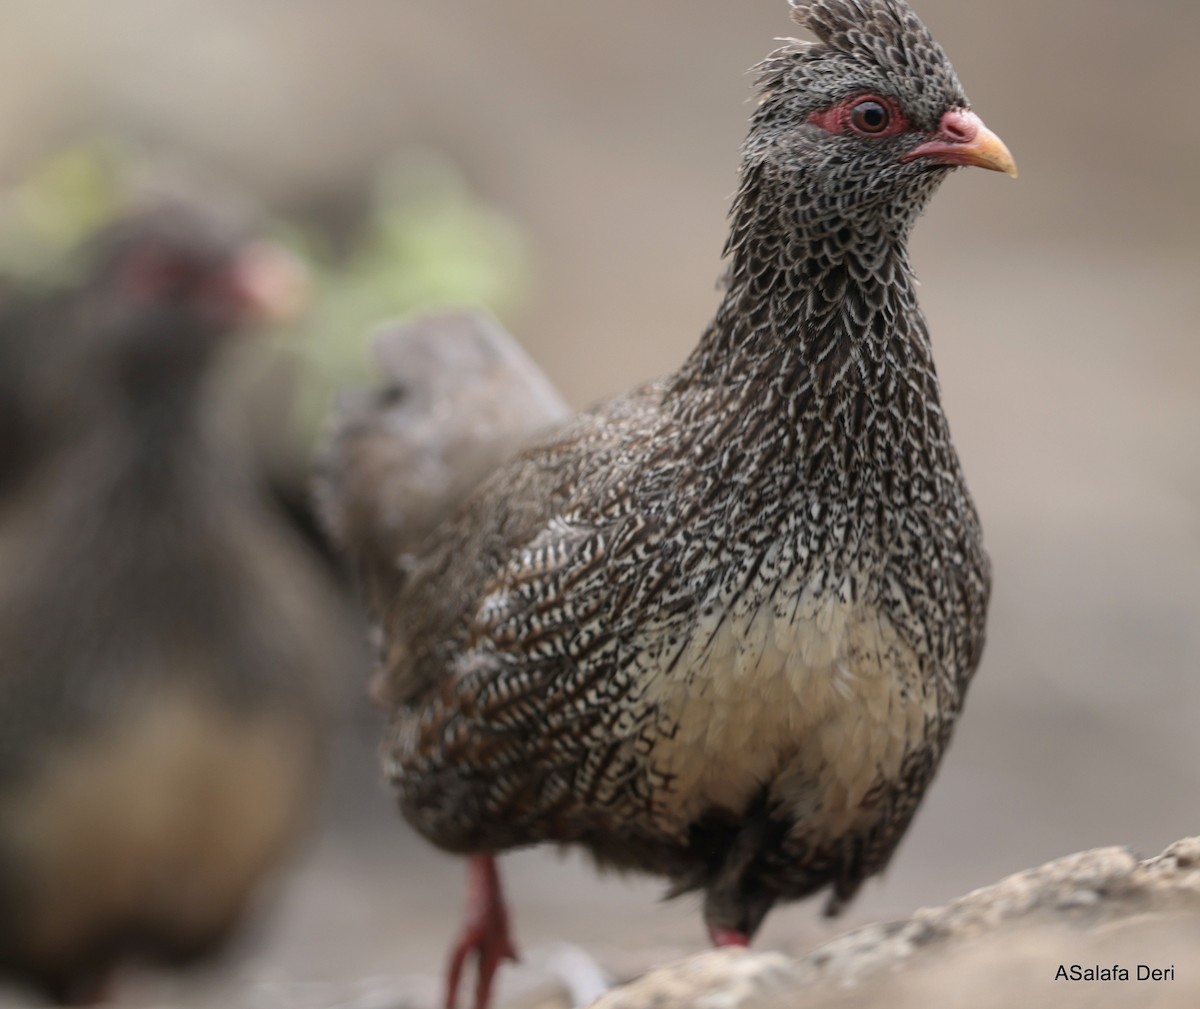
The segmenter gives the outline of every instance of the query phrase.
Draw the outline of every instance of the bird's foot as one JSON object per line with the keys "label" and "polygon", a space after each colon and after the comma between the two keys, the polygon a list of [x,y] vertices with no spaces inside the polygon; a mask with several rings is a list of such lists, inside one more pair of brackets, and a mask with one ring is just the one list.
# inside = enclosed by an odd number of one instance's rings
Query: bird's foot
{"label": "bird's foot", "polygon": [[738,930],[718,927],[710,927],[709,931],[711,940],[715,947],[748,947],[750,943],[749,937]]}
{"label": "bird's foot", "polygon": [[503,898],[495,858],[490,855],[471,856],[468,868],[468,899],[466,919],[463,930],[453,950],[447,976],[445,1009],[455,1009],[459,985],[466,958],[473,953],[478,959],[478,975],[473,1009],[488,1009],[494,976],[501,962],[506,959],[516,961],[518,957],[510,935],[507,909]]}

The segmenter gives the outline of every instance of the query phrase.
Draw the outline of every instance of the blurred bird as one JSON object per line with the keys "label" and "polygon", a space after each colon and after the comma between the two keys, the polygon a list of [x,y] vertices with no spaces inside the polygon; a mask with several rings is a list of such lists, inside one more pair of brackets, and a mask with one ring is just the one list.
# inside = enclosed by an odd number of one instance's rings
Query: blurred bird
{"label": "blurred bird", "polygon": [[28,378],[37,342],[25,338],[32,331],[31,318],[36,312],[36,300],[24,296],[16,283],[9,278],[0,278],[0,503],[10,487],[16,486],[36,456],[37,411],[29,399]]}
{"label": "blurred bird", "polygon": [[0,970],[37,985],[56,1002],[87,1003],[104,998],[113,970],[129,955],[183,961],[217,946],[242,916],[261,881],[303,822],[317,776],[329,714],[329,677],[353,660],[337,598],[284,526],[262,502],[236,443],[218,433],[209,407],[210,377],[233,336],[257,315],[284,307],[295,291],[294,272],[270,247],[251,242],[197,211],[175,205],[143,210],[101,232],[51,290],[10,292],[0,308],[0,358],[19,364],[19,382],[3,382],[4,424],[22,439],[0,468]]}
{"label": "blurred bird", "polygon": [[[941,181],[958,165],[1016,173],[1009,151],[973,111],[943,50],[902,0],[794,1],[794,16],[818,41],[790,41],[763,62],[725,253],[729,264],[724,298],[698,346],[675,374],[588,410],[499,466],[462,501],[449,491],[429,523],[400,545],[389,524],[406,516],[386,495],[396,476],[342,451],[343,466],[323,492],[369,524],[353,541],[384,585],[370,599],[381,634],[381,674],[392,716],[384,760],[406,818],[435,845],[471,856],[469,920],[451,959],[445,1004],[453,1006],[466,956],[480,958],[475,1007],[486,1006],[497,963],[515,955],[493,853],[538,842],[579,843],[603,863],[666,875],[675,894],[700,889],[709,933],[716,944],[747,944],[773,904],[828,889],[831,915],[889,861],[937,769],[981,655],[991,575],[979,523],[951,440],[906,247],[909,232]],[[439,450],[436,424],[390,425],[396,462]]]}

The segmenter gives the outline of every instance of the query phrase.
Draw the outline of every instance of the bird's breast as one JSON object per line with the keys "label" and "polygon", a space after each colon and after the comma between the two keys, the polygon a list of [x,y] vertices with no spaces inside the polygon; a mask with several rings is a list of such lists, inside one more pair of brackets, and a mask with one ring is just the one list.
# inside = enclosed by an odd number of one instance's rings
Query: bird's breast
{"label": "bird's breast", "polygon": [[311,728],[283,711],[234,712],[187,693],[166,690],[112,715],[104,731],[59,746],[24,784],[0,797],[0,844],[23,873],[20,945],[31,964],[60,966],[99,936],[113,935],[132,924],[161,931],[163,940],[185,944],[210,940],[245,904],[253,886],[294,830],[307,800],[315,755]]}
{"label": "bird's breast", "polygon": [[918,659],[882,610],[815,579],[806,584],[780,584],[753,600],[707,606],[678,656],[651,675],[646,699],[656,705],[664,731],[655,744],[650,761],[657,781],[655,811],[661,829],[676,833],[713,810],[738,815],[767,788],[773,808],[818,835],[838,836],[868,815],[863,802],[875,786],[898,778],[905,755],[935,731],[937,708],[933,686],[925,681]]}

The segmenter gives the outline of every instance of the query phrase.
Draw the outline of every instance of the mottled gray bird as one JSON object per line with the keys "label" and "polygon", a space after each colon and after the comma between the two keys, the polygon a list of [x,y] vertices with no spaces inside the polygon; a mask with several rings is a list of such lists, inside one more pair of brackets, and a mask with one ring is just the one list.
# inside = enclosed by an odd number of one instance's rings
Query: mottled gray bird
{"label": "mottled gray bird", "polygon": [[[759,90],[732,209],[724,299],[696,349],[676,373],[583,412],[511,459],[397,555],[380,536],[388,582],[373,598],[391,719],[384,760],[406,818],[435,845],[472,856],[472,904],[451,964],[446,1005],[453,1005],[465,956],[481,958],[476,1006],[486,1005],[496,964],[514,954],[492,853],[540,842],[580,844],[602,863],[663,874],[676,892],[703,891],[705,922],[717,944],[747,943],[772,905],[827,889],[833,914],[892,856],[942,758],[983,647],[990,574],[978,520],[951,439],[906,247],[909,232],[939,184],[958,165],[1016,173],[1012,157],[974,112],[943,50],[902,0],[818,0],[792,3],[795,17],[818,41],[789,41],[758,68]],[[328,494],[377,501],[378,472],[350,467]]]}
{"label": "mottled gray bird", "polygon": [[238,446],[214,429],[210,392],[216,364],[250,316],[288,293],[276,258],[182,206],[139,212],[102,233],[51,286],[11,291],[0,311],[0,354],[21,380],[3,383],[5,430],[20,435],[20,451],[6,454],[0,480],[0,971],[37,985],[57,1002],[92,1002],[105,996],[112,971],[130,956],[185,960],[213,947],[233,928],[307,814],[329,719],[329,684],[354,658],[336,596],[254,487]]}

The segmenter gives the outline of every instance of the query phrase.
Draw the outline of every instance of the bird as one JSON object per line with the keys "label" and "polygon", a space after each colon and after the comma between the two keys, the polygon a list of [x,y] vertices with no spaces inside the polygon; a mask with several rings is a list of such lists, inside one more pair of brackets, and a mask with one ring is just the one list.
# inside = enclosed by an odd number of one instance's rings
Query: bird
{"label": "bird", "polygon": [[[904,0],[791,0],[792,17],[815,38],[786,41],[757,67],[757,93],[731,207],[722,300],[694,349],[675,372],[578,413],[496,464],[468,493],[444,499],[435,522],[397,541],[379,467],[353,464],[352,439],[331,440],[346,466],[326,472],[323,494],[375,522],[355,535],[355,553],[372,552],[376,584],[368,599],[389,722],[382,759],[405,819],[434,846],[468,858],[468,917],[447,969],[445,1006],[454,1007],[468,958],[478,959],[474,1006],[488,1006],[497,967],[517,954],[495,856],[540,842],[582,847],[601,865],[666,876],[671,895],[700,891],[707,930],[715,945],[747,945],[773,905],[827,891],[826,913],[835,914],[892,858],[946,750],[984,646],[991,573],[978,514],[951,438],[907,244],[913,226],[946,176],[966,165],[1017,175],[1011,152],[974,111],[943,49]],[[429,434],[413,423],[389,431],[409,456]]]}
{"label": "bird", "polygon": [[36,456],[36,431],[39,425],[38,411],[29,400],[26,378],[37,348],[34,341],[25,339],[24,335],[30,331],[32,314],[36,311],[35,299],[27,298],[14,278],[0,276],[0,502],[8,488],[17,484]]}
{"label": "bird", "polygon": [[212,394],[221,363],[253,320],[288,305],[295,272],[279,251],[197,206],[171,202],[136,207],[103,230],[48,277],[7,289],[0,313],[0,358],[20,363],[20,382],[4,384],[6,429],[21,432],[22,451],[6,461],[0,484],[0,972],[62,1004],[92,1004],[111,996],[115,973],[134,958],[183,963],[220,947],[248,912],[268,874],[308,820],[332,725],[335,683],[359,648],[332,586],[257,489],[236,433],[214,414]]}

